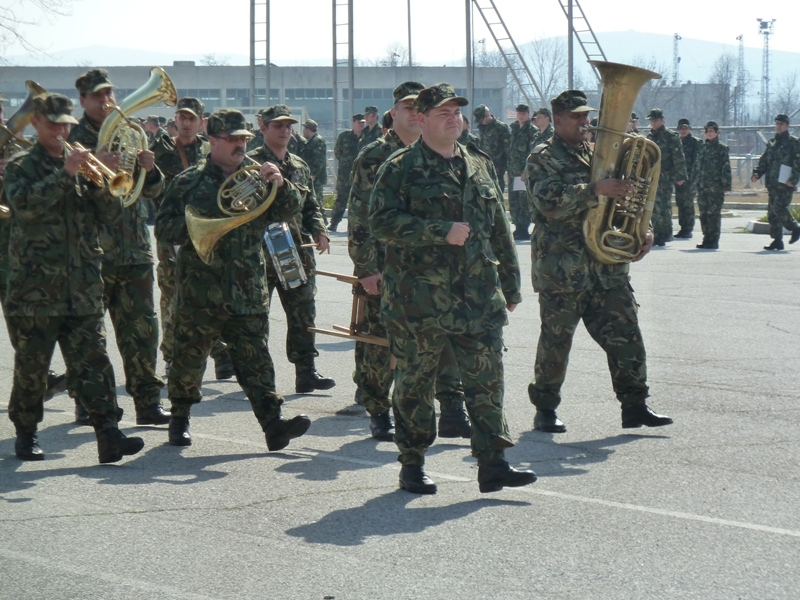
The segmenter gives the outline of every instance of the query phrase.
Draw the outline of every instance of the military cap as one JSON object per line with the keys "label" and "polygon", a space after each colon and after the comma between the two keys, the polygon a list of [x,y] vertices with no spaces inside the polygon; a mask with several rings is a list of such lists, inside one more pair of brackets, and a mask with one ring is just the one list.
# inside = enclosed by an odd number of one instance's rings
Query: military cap
{"label": "military cap", "polygon": [[529,113],[530,109],[528,105],[523,103],[522,103],[518,105],[517,106],[515,110],[516,112],[520,112]]}
{"label": "military cap", "polygon": [[392,128],[393,124],[393,118],[390,109],[384,112],[382,119],[382,127],[386,129]]}
{"label": "military cap", "polygon": [[460,106],[464,106],[468,105],[468,100],[457,95],[452,85],[448,83],[441,83],[422,89],[414,102],[414,106],[418,111],[423,113],[428,110],[442,106],[448,102],[453,101]]}
{"label": "military cap", "polygon": [[664,118],[664,116],[663,111],[659,108],[654,108],[650,110],[650,111],[646,118],[648,119],[646,120],[654,120]]}
{"label": "military cap", "polygon": [[470,124],[469,120],[466,115],[462,115],[463,122],[468,125]]}
{"label": "military cap", "polygon": [[378,114],[378,110],[377,106],[366,106],[364,110],[364,114]]}
{"label": "military cap", "polygon": [[174,119],[169,119],[166,124],[166,127],[177,127],[176,123]]}
{"label": "military cap", "polygon": [[678,128],[679,128],[685,125],[686,126],[690,128],[691,128],[690,122],[689,122],[688,118],[680,118],[678,121]]}
{"label": "military cap", "polygon": [[184,111],[202,119],[205,109],[204,103],[198,99],[193,97],[182,97],[177,101],[176,108],[176,112]]}
{"label": "military cap", "polygon": [[489,108],[484,104],[480,104],[473,110],[473,115],[477,122],[482,120],[486,117],[489,112]]}
{"label": "military cap", "polygon": [[298,123],[298,120],[293,117],[290,108],[286,105],[278,104],[261,111],[262,121],[265,124],[274,121],[288,121],[292,123]]}
{"label": "military cap", "polygon": [[714,121],[708,121],[705,126],[704,128],[705,130],[709,129],[713,129],[717,131],[719,131],[719,129],[718,124]]}
{"label": "military cap", "polygon": [[0,102],[7,102],[8,100],[7,98],[2,95],[2,92],[0,92]]}
{"label": "military cap", "polygon": [[43,116],[53,123],[65,123],[78,124],[78,121],[72,115],[73,105],[70,99],[64,95],[53,93],[48,93],[34,98],[34,109],[35,113]]}
{"label": "military cap", "polygon": [[415,99],[419,93],[425,86],[419,82],[413,81],[409,81],[402,83],[395,88],[393,92],[394,101],[398,102],[409,99]]}
{"label": "military cap", "polygon": [[352,115],[352,121],[354,122],[361,121],[365,121],[365,119],[364,114],[360,113],[359,113]]}
{"label": "military cap", "polygon": [[307,120],[303,125],[304,128],[307,128],[315,132],[318,130],[318,123],[315,121],[311,119],[307,119]]}
{"label": "military cap", "polygon": [[545,107],[541,107],[536,111],[536,115],[540,114],[545,116],[549,118],[552,118],[551,110]]}
{"label": "military cap", "polygon": [[781,113],[777,115],[776,116],[774,120],[776,122],[782,122],[787,124],[791,123],[790,122],[788,115]]}
{"label": "military cap", "polygon": [[246,129],[246,120],[244,116],[240,111],[233,109],[218,109],[208,117],[207,132],[209,136],[214,136],[220,134],[226,134],[232,136],[244,135],[252,138],[252,134]]}
{"label": "military cap", "polygon": [[74,85],[81,95],[92,93],[104,88],[115,87],[108,77],[108,72],[104,69],[92,69],[78,77]]}
{"label": "military cap", "polygon": [[588,112],[598,110],[589,106],[587,96],[581,91],[577,90],[568,90],[563,92],[558,96],[550,100],[553,114],[557,114],[563,112]]}
{"label": "military cap", "polygon": [[638,115],[634,112],[632,112],[631,115],[631,122],[634,121],[638,120]]}
{"label": "military cap", "polygon": [[156,125],[160,125],[159,117],[155,115],[148,115],[146,118],[146,122],[152,124]]}

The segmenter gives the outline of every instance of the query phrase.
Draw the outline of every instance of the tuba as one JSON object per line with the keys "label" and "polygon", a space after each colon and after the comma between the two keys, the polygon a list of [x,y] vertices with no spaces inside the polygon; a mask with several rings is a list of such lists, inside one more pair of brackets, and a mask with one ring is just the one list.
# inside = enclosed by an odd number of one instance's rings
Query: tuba
{"label": "tuba", "polygon": [[217,206],[228,217],[218,218],[201,217],[196,208],[190,205],[185,207],[185,218],[189,236],[198,255],[205,264],[210,264],[215,245],[222,237],[234,229],[258,217],[266,211],[274,200],[278,189],[276,180],[270,185],[260,176],[261,164],[245,155],[245,159],[252,163],[235,172],[224,181],[217,195]]}
{"label": "tuba", "polygon": [[[148,148],[148,139],[142,127],[127,116],[154,103],[163,102],[168,106],[174,106],[177,101],[177,92],[173,83],[165,71],[159,67],[153,67],[150,72],[150,77],[146,83],[127,97],[119,105],[111,107],[115,111],[106,117],[98,134],[97,150],[105,146],[107,150],[120,152],[121,160],[119,169],[134,178],[138,152]],[[129,194],[123,196],[123,205],[127,207],[135,203],[142,191],[147,173],[141,168],[135,183]]]}
{"label": "tuba", "polygon": [[642,68],[604,61],[588,61],[600,72],[602,83],[599,119],[591,169],[591,183],[608,178],[633,180],[637,186],[633,196],[624,199],[624,206],[620,206],[613,198],[598,196],[599,204],[588,211],[582,227],[587,247],[600,262],[607,264],[631,262],[640,252],[645,240],[654,206],[660,172],[660,150],[655,143],[642,136],[626,133],[626,128],[637,96],[642,86],[651,79],[661,78],[659,74]]}
{"label": "tuba", "polygon": [[[33,80],[27,80],[25,84],[28,90],[28,95],[13,116],[4,124],[0,124],[0,159],[6,159],[20,151],[32,146],[32,143],[19,136],[32,119],[34,99],[48,92]],[[9,218],[11,213],[8,206],[0,199],[0,218]],[[0,196],[2,196],[2,189],[0,189]]]}

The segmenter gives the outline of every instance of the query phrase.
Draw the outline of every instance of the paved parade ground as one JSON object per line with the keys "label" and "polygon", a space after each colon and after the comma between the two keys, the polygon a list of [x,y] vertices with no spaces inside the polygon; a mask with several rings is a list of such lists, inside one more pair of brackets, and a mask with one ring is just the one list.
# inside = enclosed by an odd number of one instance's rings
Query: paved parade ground
{"label": "paved parade ground", "polygon": [[[395,445],[370,439],[367,416],[353,401],[353,342],[318,335],[318,371],[337,380],[335,389],[312,395],[294,395],[294,370],[284,355],[285,318],[276,297],[271,316],[271,346],[286,417],[305,412],[313,421],[309,432],[282,452],[270,453],[247,400],[235,381],[215,381],[210,365],[203,388],[204,401],[192,410],[192,447],[167,446],[166,427],[135,427],[132,401],[123,388],[121,361],[110,330],[109,352],[116,371],[123,432],[144,437],[146,448],[115,465],[99,466],[93,429],[73,424],[73,401],[64,393],[47,402],[38,440],[48,456],[44,462],[21,462],[13,456],[14,427],[6,417],[14,357],[4,327],[0,335],[0,594],[2,599],[458,599],[794,599],[800,595],[800,394],[800,243],[782,252],[763,252],[769,237],[743,232],[748,220],[764,213],[741,211],[724,220],[719,252],[694,249],[701,237],[697,223],[694,240],[676,240],[631,267],[647,352],[652,408],[675,419],[675,425],[658,429],[623,430],[603,354],[581,326],[576,336],[559,415],[569,428],[565,435],[532,431],[533,409],[527,398],[539,328],[538,303],[530,285],[530,244],[519,243],[525,294],[505,333],[506,413],[517,445],[507,452],[513,466],[534,469],[541,479],[531,486],[480,495],[468,440],[437,440],[428,452],[426,470],[440,486],[435,496],[418,496],[399,490]],[[349,324],[351,305],[349,285],[327,278],[318,278],[318,327]],[[318,260],[321,270],[352,274],[344,233],[335,233],[331,253]],[[58,350],[53,365],[64,370]]]}

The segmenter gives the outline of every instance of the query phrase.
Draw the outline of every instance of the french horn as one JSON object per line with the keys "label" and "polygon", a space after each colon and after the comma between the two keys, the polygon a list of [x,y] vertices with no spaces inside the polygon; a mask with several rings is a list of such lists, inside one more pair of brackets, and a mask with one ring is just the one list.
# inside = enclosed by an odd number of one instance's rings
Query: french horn
{"label": "french horn", "polygon": [[114,111],[105,118],[98,135],[97,152],[105,145],[107,151],[120,153],[121,157],[119,170],[129,174],[135,181],[131,191],[123,197],[123,205],[127,207],[135,203],[142,191],[147,173],[142,169],[135,173],[139,151],[148,149],[148,138],[142,127],[130,119],[129,115],[148,106],[161,102],[169,106],[174,106],[177,102],[177,91],[172,80],[161,67],[153,67],[150,71],[150,77],[146,83],[127,97],[118,105],[105,105]]}

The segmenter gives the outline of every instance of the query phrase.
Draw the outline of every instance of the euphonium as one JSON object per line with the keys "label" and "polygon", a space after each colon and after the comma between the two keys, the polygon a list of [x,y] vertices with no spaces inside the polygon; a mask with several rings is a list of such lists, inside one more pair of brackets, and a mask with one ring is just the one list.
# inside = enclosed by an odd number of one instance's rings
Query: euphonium
{"label": "euphonium", "polygon": [[[98,159],[90,153],[88,160],[79,167],[78,173],[91,181],[97,186],[101,188],[107,188],[110,194],[115,197],[124,197],[129,194],[133,188],[133,177],[124,171],[117,173],[111,170]],[[62,143],[66,154],[75,150],[87,150],[79,143],[70,144],[59,136],[58,140]]]}
{"label": "euphonium", "polygon": [[[127,97],[117,106],[110,107],[115,111],[106,117],[98,134],[97,152],[104,146],[108,152],[120,152],[121,158],[119,169],[127,173],[133,178],[137,162],[138,151],[148,149],[148,139],[142,127],[132,121],[128,115],[153,104],[163,102],[168,106],[174,106],[177,101],[177,91],[172,81],[161,67],[153,67],[150,72],[150,77],[144,85]],[[123,205],[127,207],[135,203],[142,191],[147,173],[140,169],[135,185],[123,200]]]}
{"label": "euphonium", "polygon": [[[28,95],[13,116],[4,124],[0,124],[0,158],[8,158],[20,151],[33,145],[32,143],[18,136],[32,120],[34,99],[48,92],[33,80],[27,80],[25,84],[28,90]],[[10,208],[0,199],[0,218],[10,218]],[[2,196],[2,190],[0,190],[0,196]]]}
{"label": "euphonium", "polygon": [[637,182],[634,197],[625,198],[621,206],[614,198],[600,197],[597,207],[590,209],[584,222],[583,229],[587,246],[599,261],[608,264],[629,262],[639,254],[650,224],[660,172],[660,150],[655,143],[641,136],[625,133],[636,98],[642,86],[649,80],[662,77],[657,73],[629,65],[600,61],[589,61],[601,74],[602,86],[599,119],[591,169],[591,183],[608,178],[627,179]]}
{"label": "euphonium", "polygon": [[252,163],[229,176],[223,183],[217,195],[217,203],[220,210],[229,217],[211,218],[201,216],[193,206],[186,206],[185,216],[188,233],[198,255],[204,263],[210,264],[215,245],[225,234],[263,214],[273,202],[277,192],[277,182],[273,181],[268,191],[268,184],[259,173],[262,164],[245,155],[245,159]]}

